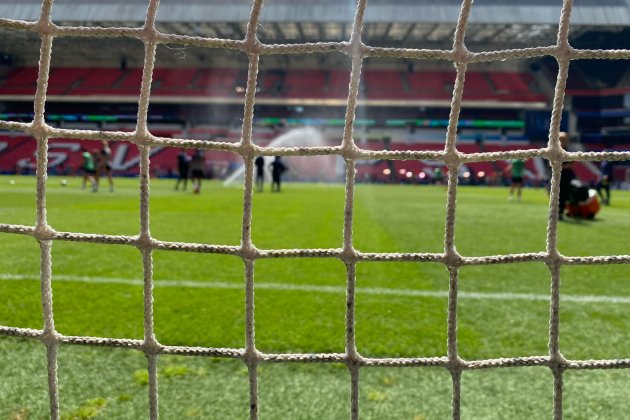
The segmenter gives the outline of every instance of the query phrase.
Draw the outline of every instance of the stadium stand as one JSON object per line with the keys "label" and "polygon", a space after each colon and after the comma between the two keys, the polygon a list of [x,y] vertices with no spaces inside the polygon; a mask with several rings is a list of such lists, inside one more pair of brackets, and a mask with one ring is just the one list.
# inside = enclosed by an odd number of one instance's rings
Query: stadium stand
{"label": "stadium stand", "polygon": [[[360,95],[362,99],[397,101],[420,99],[449,101],[452,93],[455,72],[451,70],[424,70],[364,69]],[[210,97],[220,99],[244,95],[245,75],[244,70],[227,67],[208,68],[185,67],[181,68],[156,68],[153,75],[152,96],[157,97]],[[306,99],[346,99],[350,74],[347,70],[296,68],[281,70],[269,68],[261,70],[257,95],[262,98],[277,98],[281,100]],[[142,77],[141,69],[66,67],[54,67],[50,75],[47,94],[62,96],[129,96],[138,94]],[[548,98],[543,94],[532,74],[525,71],[469,71],[466,75],[464,99],[479,101],[512,101],[548,105]],[[0,81],[0,95],[29,95],[34,93],[38,70],[33,67],[18,67],[8,71]],[[33,160],[34,144],[19,138],[3,137],[1,141],[7,145],[0,153],[0,172],[15,172],[17,161]],[[581,68],[575,67],[569,80],[570,86],[566,93],[577,97],[579,110],[579,96],[587,97],[618,94],[624,87],[596,89],[588,82]],[[226,141],[238,141],[240,133],[224,126],[202,125],[189,127],[188,135],[194,138],[220,138]],[[255,136],[261,145],[282,133],[293,114],[277,108],[269,110],[262,109],[256,114],[260,118],[266,115],[280,117],[278,129],[265,130],[257,129]],[[442,143],[409,144],[403,138],[405,131],[397,132],[392,127],[393,139],[392,149],[438,150],[444,147]],[[161,151],[152,156],[152,162],[167,173],[174,168],[175,155],[169,151]],[[585,150],[602,150],[602,141],[592,141],[605,122],[585,131]],[[514,119],[519,117],[499,108],[477,111],[481,119]],[[471,164],[471,172],[493,173],[504,168],[505,162]],[[576,173],[586,182],[595,182],[597,173],[586,165],[576,164]],[[431,168],[420,162],[397,164],[396,170],[407,169],[416,174],[426,169],[431,174]],[[382,168],[373,165],[360,169],[359,173],[383,181]],[[414,121],[418,116],[417,111],[400,107],[398,118]],[[230,164],[235,158],[230,154],[208,155],[208,160]],[[486,144],[485,151],[511,150],[524,145],[498,145]],[[78,153],[67,151],[68,157],[63,162],[71,167],[79,166]],[[320,113],[320,117],[338,119],[344,116],[320,109],[314,113]],[[426,114],[432,118],[448,119],[448,115],[440,115],[437,109],[428,109]],[[390,113],[371,110],[381,125]],[[137,169],[120,167],[115,173],[130,175]],[[553,66],[543,61],[548,76],[553,73]],[[133,159],[133,151],[129,149],[123,159]],[[462,150],[476,146],[462,144]],[[539,177],[535,167],[527,168]],[[616,149],[628,149],[623,144]],[[53,148],[58,140],[50,141]],[[494,130],[485,134],[493,136]]]}
{"label": "stadium stand", "polygon": [[117,86],[109,86],[103,85],[100,87],[104,89],[111,88],[111,94],[122,95],[139,95],[140,91],[141,84],[142,78],[142,69],[135,68],[127,71],[125,75],[121,81]]}
{"label": "stadium stand", "polygon": [[83,95],[106,94],[110,94],[113,88],[120,82],[124,75],[122,70],[110,68],[96,68],[86,72],[83,78],[77,86],[72,88],[68,93],[71,95]]}
{"label": "stadium stand", "polygon": [[288,71],[284,79],[285,93],[286,97],[290,98],[311,97],[315,97],[322,94],[322,87],[327,88],[325,71],[313,70],[303,70],[297,71]]}
{"label": "stadium stand", "polygon": [[3,82],[0,86],[0,94],[12,95],[23,94],[34,94],[37,77],[37,68],[15,68],[10,71]]}
{"label": "stadium stand", "polygon": [[348,72],[343,70],[330,70],[327,75],[323,88],[322,92],[325,96],[330,97],[342,98],[347,96],[348,92],[348,87],[350,76]]}
{"label": "stadium stand", "polygon": [[160,92],[160,94],[186,95],[190,93],[193,81],[197,74],[198,70],[193,68],[173,69],[163,69],[157,69],[154,73],[154,78],[156,82],[153,89],[155,93]]}
{"label": "stadium stand", "polygon": [[[366,70],[363,75],[362,91],[361,96],[368,99],[404,100],[411,99],[450,99],[455,75],[453,71],[419,71],[411,73],[393,70]],[[195,96],[230,97],[244,91],[245,80],[241,70],[226,68],[200,69],[192,68],[155,68],[153,76],[152,95],[157,96]],[[143,72],[138,68],[132,68],[124,71],[116,68],[54,68],[50,75],[48,95],[138,95]],[[259,83],[259,95],[286,98],[344,98],[347,94],[349,75],[347,71],[306,69],[289,71],[269,70],[262,72]],[[521,72],[469,72],[466,76],[465,98],[476,100],[513,101],[547,103],[548,99],[534,88],[535,83],[531,75]],[[12,71],[0,84],[0,95],[34,94],[37,70],[33,68],[20,68]]]}
{"label": "stadium stand", "polygon": [[0,148],[0,173],[19,173],[23,171],[23,168],[27,173],[28,169],[28,162],[34,161],[34,155],[36,148],[36,144],[35,140],[28,136],[0,136],[0,145],[4,146]]}
{"label": "stadium stand", "polygon": [[440,98],[448,95],[447,90],[448,86],[451,86],[451,92],[455,77],[455,72],[426,71],[428,72],[415,72],[408,75],[409,83],[412,93],[413,93],[432,98]]}
{"label": "stadium stand", "polygon": [[74,83],[79,83],[86,71],[90,69],[62,68],[53,68],[50,73],[48,83],[48,88],[47,93],[61,95],[67,94],[68,91]]}
{"label": "stadium stand", "polygon": [[235,90],[237,79],[238,71],[233,69],[221,68],[215,68],[213,69],[200,69],[192,85],[193,94],[216,96],[232,96]]}
{"label": "stadium stand", "polygon": [[385,70],[369,70],[365,72],[364,80],[366,91],[366,95],[371,98],[378,99],[403,99],[409,95],[404,91],[401,82],[401,77],[400,72],[389,71]]}

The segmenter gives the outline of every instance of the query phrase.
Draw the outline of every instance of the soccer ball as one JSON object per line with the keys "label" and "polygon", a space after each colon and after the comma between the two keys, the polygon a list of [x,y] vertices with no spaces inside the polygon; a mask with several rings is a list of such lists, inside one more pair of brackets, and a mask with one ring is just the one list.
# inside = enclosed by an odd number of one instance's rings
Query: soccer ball
{"label": "soccer ball", "polygon": [[11,179],[9,182],[10,185],[15,185],[15,180]]}
{"label": "soccer ball", "polygon": [[62,179],[61,182],[61,186],[63,187],[67,186],[67,181],[66,179]]}

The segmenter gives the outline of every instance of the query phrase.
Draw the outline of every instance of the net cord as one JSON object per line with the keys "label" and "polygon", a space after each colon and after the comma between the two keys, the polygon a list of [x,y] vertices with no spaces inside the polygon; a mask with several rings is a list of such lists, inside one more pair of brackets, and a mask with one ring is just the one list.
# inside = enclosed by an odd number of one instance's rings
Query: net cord
{"label": "net cord", "polygon": [[[0,121],[0,129],[24,132],[37,140],[37,206],[35,226],[0,224],[0,233],[32,236],[40,243],[40,283],[44,326],[42,330],[0,326],[0,335],[36,339],[46,344],[51,419],[59,419],[58,350],[60,345],[84,345],[142,350],[147,355],[149,378],[149,418],[158,419],[158,363],[160,354],[242,359],[249,371],[250,419],[257,419],[259,411],[257,366],[261,363],[346,363],[350,374],[351,419],[359,419],[360,369],[364,367],[443,367],[450,372],[452,380],[452,418],[461,418],[461,377],[465,370],[530,366],[548,366],[554,375],[553,418],[562,419],[563,374],[566,369],[630,369],[630,359],[592,360],[566,360],[560,351],[559,315],[560,311],[560,268],[566,265],[630,264],[630,255],[611,255],[580,257],[563,256],[557,249],[559,184],[562,161],[630,160],[630,152],[569,152],[560,146],[559,135],[567,77],[571,59],[630,59],[630,50],[575,50],[568,42],[572,0],[563,0],[556,45],[485,52],[470,52],[465,45],[465,35],[473,0],[463,0],[451,50],[407,49],[372,47],[364,44],[361,39],[367,0],[358,0],[350,41],[295,44],[262,44],[255,36],[263,6],[263,0],[254,0],[244,40],[230,40],[159,33],[155,26],[159,0],[149,0],[145,22],[142,28],[114,28],[57,26],[50,19],[54,0],[43,0],[40,18],[34,22],[0,18],[0,28],[35,31],[41,39],[40,55],[33,121],[29,123]],[[231,246],[160,241],[150,235],[150,206],[149,149],[155,146],[181,147],[233,152],[245,160],[241,246]],[[163,138],[152,135],[147,124],[156,48],[161,44],[179,44],[199,47],[236,49],[248,54],[249,61],[241,139],[239,143]],[[361,356],[357,350],[355,332],[356,264],[360,262],[441,262],[449,271],[447,335],[447,353],[445,357],[405,358],[370,358]],[[545,252],[472,257],[461,256],[456,250],[455,234],[458,170],[465,163],[535,157],[549,159],[552,169],[546,248]],[[66,138],[133,142],[140,149],[140,233],[136,236],[118,236],[55,231],[46,220],[46,195],[48,139]],[[457,309],[459,268],[468,265],[508,264],[535,261],[546,263],[550,273],[549,355],[463,361],[457,350]],[[346,309],[345,353],[301,354],[275,354],[259,352],[255,343],[255,260],[269,258],[332,258],[342,260],[346,267]],[[153,314],[153,252],[163,250],[234,255],[244,261],[246,326],[244,349],[212,348],[161,345],[155,337]],[[382,151],[361,150],[354,142],[353,132],[363,60],[369,57],[424,59],[439,59],[453,62],[456,73],[444,151]],[[45,120],[46,95],[54,37],[132,37],[144,42],[145,53],[135,132],[72,130],[49,126]],[[355,164],[357,159],[415,160],[430,159],[442,161],[449,168],[443,253],[364,253],[354,248],[352,231],[354,208]],[[253,158],[258,155],[286,156],[340,155],[346,163],[346,180],[342,247],[337,249],[257,249],[252,241]],[[330,147],[259,147],[252,140],[253,116],[260,55],[341,52],[348,55],[352,62],[342,144]],[[144,339],[140,340],[63,335],[55,330],[52,285],[52,245],[56,240],[117,245],[129,245],[138,248],[142,255],[144,279]],[[559,64],[547,147],[542,149],[463,154],[457,150],[457,129],[467,67],[471,63],[544,56],[553,56]]]}

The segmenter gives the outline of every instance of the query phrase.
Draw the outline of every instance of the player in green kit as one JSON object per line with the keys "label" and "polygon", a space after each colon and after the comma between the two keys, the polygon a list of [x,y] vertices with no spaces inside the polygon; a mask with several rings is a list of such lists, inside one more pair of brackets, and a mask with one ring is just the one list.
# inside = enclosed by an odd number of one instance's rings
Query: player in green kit
{"label": "player in green kit", "polygon": [[517,201],[521,202],[522,194],[523,178],[525,167],[525,161],[520,159],[514,159],[506,169],[506,171],[511,171],[511,188],[510,188],[508,200],[512,201],[513,199],[514,192],[516,189]]}
{"label": "player in green kit", "polygon": [[83,162],[82,166],[83,172],[83,178],[82,189],[85,189],[87,181],[89,180],[92,186],[92,191],[96,192],[98,188],[95,179],[96,169],[93,157],[91,153],[84,148],[82,148],[82,154]]}
{"label": "player in green kit", "polygon": [[441,168],[439,167],[438,167],[434,170],[433,183],[437,185],[443,185],[444,175]]}

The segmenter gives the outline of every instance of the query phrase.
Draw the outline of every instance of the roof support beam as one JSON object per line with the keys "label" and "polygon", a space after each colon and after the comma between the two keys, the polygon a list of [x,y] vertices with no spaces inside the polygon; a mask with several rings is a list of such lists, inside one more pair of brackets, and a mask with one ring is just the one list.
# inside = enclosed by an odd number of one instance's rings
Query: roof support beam
{"label": "roof support beam", "polygon": [[488,40],[495,39],[507,30],[510,26],[508,25],[501,25],[498,29],[486,38]]}
{"label": "roof support beam", "polygon": [[286,40],[287,39],[282,30],[279,24],[277,22],[271,24],[274,30],[276,35],[276,39],[278,39],[284,43]]}
{"label": "roof support beam", "polygon": [[301,22],[296,22],[295,24],[301,40],[304,41],[306,41],[305,33],[304,33]]}
{"label": "roof support beam", "polygon": [[409,25],[409,27],[403,36],[401,40],[402,43],[405,43],[409,38],[412,33],[415,29],[416,28],[416,24],[413,23]]}
{"label": "roof support beam", "polygon": [[425,36],[425,38],[432,38],[436,32],[437,32],[440,27],[440,24],[435,24],[428,32]]}
{"label": "roof support beam", "polygon": [[245,38],[245,34],[242,30],[240,24],[232,22],[228,24],[233,31],[237,34],[238,38],[239,39],[243,39]]}
{"label": "roof support beam", "polygon": [[213,23],[212,28],[216,33],[220,39],[232,39],[226,35],[221,29],[219,25],[220,24],[214,24]]}
{"label": "roof support beam", "polygon": [[393,26],[393,23],[390,22],[387,26],[383,34],[384,39],[385,38],[389,38],[389,35]]}

